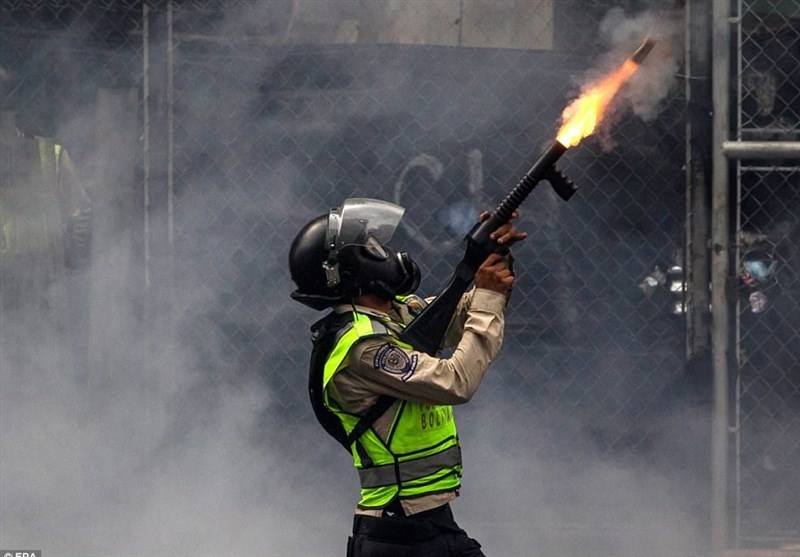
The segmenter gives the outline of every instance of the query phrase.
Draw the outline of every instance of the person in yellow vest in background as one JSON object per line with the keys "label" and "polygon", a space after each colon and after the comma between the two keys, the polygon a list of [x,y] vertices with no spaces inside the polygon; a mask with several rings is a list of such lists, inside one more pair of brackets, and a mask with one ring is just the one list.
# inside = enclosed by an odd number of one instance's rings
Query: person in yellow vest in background
{"label": "person in yellow vest in background", "polygon": [[[90,197],[79,178],[74,164],[66,148],[50,139],[42,137],[28,138],[15,125],[15,112],[3,111],[0,115],[0,139],[5,149],[0,185],[8,192],[13,188],[25,190],[32,197],[42,192],[49,198],[45,204],[54,203],[58,210],[59,234],[62,245],[55,249],[64,254],[64,265],[69,268],[75,268],[84,264],[89,255],[91,242],[92,205]],[[15,218],[8,208],[0,208],[5,214],[0,232],[0,249],[10,253],[21,248],[16,232],[24,232],[12,223]],[[45,228],[52,228],[54,223],[42,223],[38,230],[26,230],[47,244]],[[23,214],[27,216],[35,210],[24,203]],[[53,208],[40,206],[38,210],[48,213]],[[35,151],[35,162],[28,156]],[[8,193],[13,197],[21,196]]]}
{"label": "person in yellow vest in background", "polygon": [[[289,252],[290,274],[297,287],[291,298],[314,309],[333,311],[312,326],[313,347],[309,378],[309,391],[314,412],[322,427],[350,452],[361,483],[361,498],[356,507],[352,537],[348,541],[348,557],[432,556],[483,556],[481,546],[456,524],[449,503],[460,493],[462,468],[460,443],[452,406],[470,401],[502,343],[505,305],[514,281],[509,255],[491,254],[474,275],[475,287],[464,295],[450,325],[443,347],[455,348],[450,357],[433,357],[398,340],[397,335],[428,303],[414,294],[420,282],[420,270],[409,254],[395,250],[388,245],[405,209],[382,200],[354,198],[307,223],[295,237]],[[494,233],[501,246],[508,246],[527,237],[509,222]]]}
{"label": "person in yellow vest in background", "polygon": [[33,367],[46,369],[52,366],[38,356],[32,357],[32,351],[44,354],[37,346],[53,346],[54,341],[65,343],[58,355],[55,348],[49,352],[62,368],[67,364],[63,360],[82,356],[76,353],[74,343],[85,344],[85,330],[80,330],[81,319],[75,317],[87,309],[87,290],[76,273],[88,265],[91,251],[92,209],[91,201],[78,176],[71,158],[65,148],[51,139],[42,137],[28,137],[17,128],[13,111],[1,111],[0,116],[0,278],[2,285],[0,300],[3,316],[3,349],[10,359],[5,362],[23,374]]}

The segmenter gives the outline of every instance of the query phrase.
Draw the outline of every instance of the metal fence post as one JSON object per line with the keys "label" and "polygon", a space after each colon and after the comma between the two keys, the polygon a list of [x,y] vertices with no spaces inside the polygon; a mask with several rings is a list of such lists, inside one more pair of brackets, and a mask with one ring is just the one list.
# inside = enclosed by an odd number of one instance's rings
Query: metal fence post
{"label": "metal fence post", "polygon": [[722,144],[729,136],[729,96],[730,30],[729,26],[730,0],[713,0],[712,41],[713,60],[712,77],[714,115],[713,120],[712,149],[713,182],[712,186],[711,269],[713,389],[712,448],[711,462],[712,470],[711,533],[712,552],[716,556],[721,555],[728,545],[728,458],[729,448],[728,437],[729,385],[728,359],[730,324],[727,290],[729,266],[730,207],[729,203],[730,191],[728,162],[722,150]]}

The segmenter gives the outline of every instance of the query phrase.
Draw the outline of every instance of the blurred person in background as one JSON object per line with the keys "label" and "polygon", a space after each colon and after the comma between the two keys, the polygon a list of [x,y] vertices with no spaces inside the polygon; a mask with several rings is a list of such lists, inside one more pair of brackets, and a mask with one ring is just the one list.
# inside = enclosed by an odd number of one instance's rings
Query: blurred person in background
{"label": "blurred person in background", "polygon": [[29,368],[45,366],[27,353],[32,345],[51,343],[55,339],[63,339],[72,346],[68,353],[76,357],[76,362],[60,363],[85,373],[86,330],[78,325],[88,304],[86,286],[81,278],[81,270],[88,266],[91,250],[92,226],[92,202],[65,147],[50,138],[28,134],[18,125],[15,105],[19,104],[19,80],[15,74],[0,67],[0,208],[0,306],[3,318],[2,344],[15,373],[25,373]]}

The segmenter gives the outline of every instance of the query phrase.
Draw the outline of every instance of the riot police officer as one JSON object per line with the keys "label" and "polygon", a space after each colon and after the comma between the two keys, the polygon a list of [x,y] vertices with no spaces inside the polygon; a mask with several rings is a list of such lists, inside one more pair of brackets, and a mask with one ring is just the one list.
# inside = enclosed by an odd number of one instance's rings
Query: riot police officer
{"label": "riot police officer", "polygon": [[[443,345],[454,348],[451,357],[433,357],[398,340],[398,334],[427,303],[414,293],[420,282],[420,269],[407,253],[397,251],[388,245],[405,209],[381,200],[353,198],[303,226],[291,245],[289,257],[290,274],[297,287],[291,298],[317,310],[333,310],[312,326],[313,349],[309,377],[309,391],[314,411],[322,426],[351,453],[361,483],[361,498],[356,507],[352,537],[348,541],[348,557],[411,556],[482,556],[481,548],[455,523],[449,504],[459,493],[462,469],[460,443],[452,407],[470,400],[499,349],[503,338],[504,310],[514,278],[509,255],[490,254],[474,275],[475,287],[464,295],[452,319]],[[492,234],[501,246],[508,246],[527,237],[508,223]]]}

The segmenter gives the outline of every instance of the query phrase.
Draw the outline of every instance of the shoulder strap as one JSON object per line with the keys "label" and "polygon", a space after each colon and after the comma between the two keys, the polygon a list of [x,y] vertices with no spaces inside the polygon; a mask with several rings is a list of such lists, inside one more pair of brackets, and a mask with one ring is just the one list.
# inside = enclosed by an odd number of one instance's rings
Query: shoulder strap
{"label": "shoulder strap", "polygon": [[391,405],[395,402],[396,398],[388,395],[381,395],[375,403],[367,412],[356,425],[351,432],[346,438],[343,444],[348,451],[353,442],[357,441],[375,422],[381,416],[388,410]]}
{"label": "shoulder strap", "polygon": [[326,409],[324,402],[323,385],[323,377],[325,362],[333,347],[336,331],[347,322],[339,315],[332,313],[313,325],[311,329],[313,346],[309,371],[308,388],[311,404],[316,418],[325,431],[341,444],[346,440],[347,435],[339,419]]}
{"label": "shoulder strap", "polygon": [[349,453],[351,445],[361,437],[392,404],[397,399],[387,395],[382,395],[360,420],[348,436],[341,422],[324,404],[323,381],[324,367],[329,354],[333,349],[338,331],[352,319],[349,314],[340,314],[332,313],[327,316],[312,326],[313,349],[310,363],[308,387],[311,404],[316,418],[325,431],[344,447]]}

